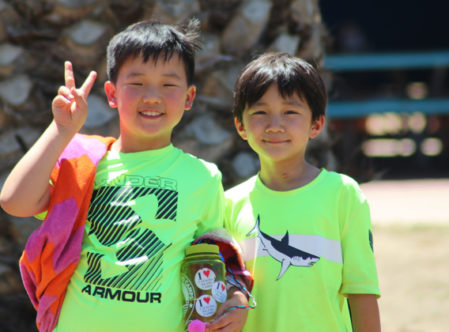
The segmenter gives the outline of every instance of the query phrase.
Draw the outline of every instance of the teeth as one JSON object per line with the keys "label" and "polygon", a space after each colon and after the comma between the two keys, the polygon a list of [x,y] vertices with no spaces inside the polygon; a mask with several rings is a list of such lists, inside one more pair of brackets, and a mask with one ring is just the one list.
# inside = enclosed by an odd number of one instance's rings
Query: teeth
{"label": "teeth", "polygon": [[157,116],[161,114],[160,112],[154,111],[142,111],[141,113],[147,116]]}

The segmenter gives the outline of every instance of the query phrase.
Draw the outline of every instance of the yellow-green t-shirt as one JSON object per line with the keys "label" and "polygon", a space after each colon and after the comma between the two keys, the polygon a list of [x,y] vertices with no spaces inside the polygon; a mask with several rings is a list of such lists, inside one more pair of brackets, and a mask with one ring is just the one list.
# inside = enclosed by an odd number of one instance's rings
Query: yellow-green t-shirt
{"label": "yellow-green t-shirt", "polygon": [[305,332],[338,331],[352,331],[347,303],[345,295],[353,293],[379,294],[377,274],[371,239],[371,226],[369,208],[366,200],[355,181],[349,177],[323,169],[317,178],[305,186],[289,191],[275,191],[268,188],[255,176],[226,192],[225,226],[241,245],[247,269],[251,272],[255,280],[253,291],[257,304],[256,309],[250,311],[243,331],[248,332],[297,331]]}
{"label": "yellow-green t-shirt", "polygon": [[179,271],[185,248],[198,236],[212,229],[223,227],[223,217],[224,199],[220,173],[214,164],[207,163],[170,145],[162,149],[133,153],[108,152],[98,165],[82,245],[81,259],[69,283],[56,330],[60,332],[145,331],[172,332],[184,330],[182,315],[181,288]]}

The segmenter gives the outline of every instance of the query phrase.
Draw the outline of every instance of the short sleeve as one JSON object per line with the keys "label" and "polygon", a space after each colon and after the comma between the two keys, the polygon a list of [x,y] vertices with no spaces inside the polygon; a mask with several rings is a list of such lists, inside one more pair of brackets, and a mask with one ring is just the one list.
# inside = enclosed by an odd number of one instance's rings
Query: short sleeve
{"label": "short sleeve", "polygon": [[346,192],[347,197],[345,197],[347,211],[346,216],[348,216],[342,234],[343,274],[343,283],[341,293],[346,294],[374,294],[380,296],[377,271],[373,247],[373,240],[372,229],[369,205],[365,197],[358,186],[354,183],[354,187]]}
{"label": "short sleeve", "polygon": [[223,228],[224,206],[224,192],[221,180],[221,175],[216,174],[212,179],[209,184],[205,189],[202,202],[198,202],[198,206],[200,206],[203,210],[202,217],[195,234],[195,238],[214,229]]}

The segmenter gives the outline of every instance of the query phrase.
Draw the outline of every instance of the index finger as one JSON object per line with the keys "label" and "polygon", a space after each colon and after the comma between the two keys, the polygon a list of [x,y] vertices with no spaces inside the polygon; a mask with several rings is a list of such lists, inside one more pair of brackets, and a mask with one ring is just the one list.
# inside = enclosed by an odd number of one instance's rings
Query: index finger
{"label": "index finger", "polygon": [[89,94],[95,81],[97,74],[95,71],[91,71],[90,73],[83,84],[80,89],[82,95],[83,95],[86,99]]}
{"label": "index finger", "polygon": [[71,90],[73,88],[75,88],[75,81],[73,71],[73,67],[71,62],[70,61],[66,61],[64,64],[65,70],[64,74],[65,80],[65,86]]}

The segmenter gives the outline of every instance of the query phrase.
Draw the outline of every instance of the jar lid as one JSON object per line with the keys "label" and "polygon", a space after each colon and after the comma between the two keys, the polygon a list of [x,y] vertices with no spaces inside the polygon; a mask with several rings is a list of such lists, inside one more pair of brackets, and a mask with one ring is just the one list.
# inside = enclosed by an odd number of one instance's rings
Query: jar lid
{"label": "jar lid", "polygon": [[187,254],[185,255],[202,254],[200,253],[209,254],[214,254],[218,255],[219,253],[219,247],[216,245],[204,243],[199,243],[201,244],[190,245],[192,246],[187,247],[185,253]]}

